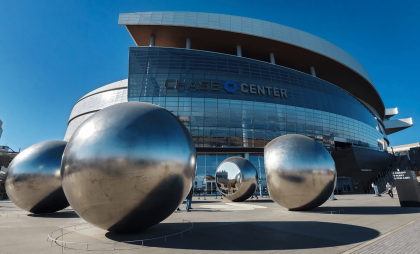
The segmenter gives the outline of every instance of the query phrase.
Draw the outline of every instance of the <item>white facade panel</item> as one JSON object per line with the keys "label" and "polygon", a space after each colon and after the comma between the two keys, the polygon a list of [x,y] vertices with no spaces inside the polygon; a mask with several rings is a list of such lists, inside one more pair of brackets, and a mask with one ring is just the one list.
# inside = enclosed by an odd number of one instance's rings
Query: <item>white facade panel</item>
{"label": "white facade panel", "polygon": [[398,114],[398,108],[396,107],[394,108],[389,108],[385,109],[385,118],[389,118]]}
{"label": "white facade panel", "polygon": [[98,93],[105,91],[117,89],[125,87],[129,86],[128,85],[128,79],[123,79],[125,80],[122,80],[112,83],[109,84],[96,89],[88,93],[82,97],[79,101],[82,100],[82,99],[92,95]]}
{"label": "white facade panel", "polygon": [[94,114],[95,113],[87,113],[89,114],[82,115],[74,119],[68,124],[64,139],[64,141],[69,141],[71,137],[73,134],[82,123],[88,118]]}
{"label": "white facade panel", "polygon": [[77,101],[72,110],[70,116],[66,133],[64,138],[65,142],[69,140],[74,132],[85,120],[96,112],[104,108],[120,103],[127,102],[127,94],[128,88],[127,86],[128,80],[126,79],[116,82],[115,82],[99,88],[87,94]]}

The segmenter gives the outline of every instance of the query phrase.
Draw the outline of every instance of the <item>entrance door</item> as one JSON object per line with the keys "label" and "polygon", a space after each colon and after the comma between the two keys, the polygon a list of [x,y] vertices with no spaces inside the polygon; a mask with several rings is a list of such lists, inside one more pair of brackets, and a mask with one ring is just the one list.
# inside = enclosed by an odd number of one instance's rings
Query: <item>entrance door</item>
{"label": "entrance door", "polygon": [[216,190],[216,185],[215,181],[207,181],[206,188],[206,194],[210,195],[212,194],[216,194],[217,188]]}
{"label": "entrance door", "polygon": [[352,191],[351,178],[349,177],[339,177],[337,178],[336,189],[339,194],[346,194],[354,192]]}

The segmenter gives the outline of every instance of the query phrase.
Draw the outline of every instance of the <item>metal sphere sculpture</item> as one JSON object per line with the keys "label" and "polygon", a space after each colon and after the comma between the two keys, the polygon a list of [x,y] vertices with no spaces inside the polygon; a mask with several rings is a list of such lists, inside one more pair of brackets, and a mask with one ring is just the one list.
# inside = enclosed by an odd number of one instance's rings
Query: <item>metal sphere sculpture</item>
{"label": "metal sphere sculpture", "polygon": [[323,204],[330,196],[334,190],[337,176],[335,164],[331,156],[323,146],[314,140],[305,136],[292,134],[279,137],[273,140],[265,146],[264,153],[265,168],[268,190],[272,199],[278,204],[291,210],[307,210],[315,208]]}
{"label": "metal sphere sculpture", "polygon": [[123,233],[140,231],[161,222],[174,212],[190,191],[195,174],[196,154],[194,142],[187,129],[178,118],[168,111],[153,104],[138,102],[128,102],[114,105],[99,111],[86,120],[76,131],[71,138],[63,156],[62,169],[62,183],[65,194],[70,204],[78,215],[95,226],[112,232]]}
{"label": "metal sphere sculpture", "polygon": [[37,214],[42,213],[52,213],[70,206],[64,194],[61,183],[61,177],[60,173],[62,156],[68,142],[62,141],[54,140],[37,143],[25,149],[14,158],[7,171],[5,184],[6,192],[13,203],[20,208],[26,211]]}
{"label": "metal sphere sculpture", "polygon": [[224,160],[218,167],[215,174],[216,184],[217,188],[221,195],[234,202],[241,202],[247,199],[252,196],[256,189],[258,184],[258,176],[257,171],[250,161],[244,158],[240,157],[231,157]]}

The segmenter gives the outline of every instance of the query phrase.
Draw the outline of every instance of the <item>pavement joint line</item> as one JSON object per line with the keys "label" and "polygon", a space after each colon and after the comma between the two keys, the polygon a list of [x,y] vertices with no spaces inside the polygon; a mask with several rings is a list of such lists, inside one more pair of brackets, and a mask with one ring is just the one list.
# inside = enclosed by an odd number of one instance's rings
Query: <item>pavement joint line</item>
{"label": "pavement joint line", "polygon": [[367,246],[377,242],[390,235],[404,229],[417,222],[420,221],[420,217],[416,219],[401,226],[382,235],[369,241],[365,242],[350,249],[340,253],[343,254],[349,254],[362,249],[362,248],[367,247]]}

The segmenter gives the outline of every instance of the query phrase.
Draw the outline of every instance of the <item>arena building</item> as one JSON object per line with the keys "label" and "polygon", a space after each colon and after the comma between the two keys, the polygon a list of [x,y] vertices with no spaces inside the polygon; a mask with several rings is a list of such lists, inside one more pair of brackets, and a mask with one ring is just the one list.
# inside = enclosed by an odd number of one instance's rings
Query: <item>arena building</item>
{"label": "arena building", "polygon": [[3,123],[0,119],[0,139],[1,137],[1,136],[3,132],[2,125]]}
{"label": "arena building", "polygon": [[[128,78],[99,88],[83,96],[73,107],[64,140],[68,140],[81,123],[97,111],[111,105],[128,101],[139,101],[156,104],[167,109],[180,118],[192,135],[197,149],[197,174],[195,186],[210,194],[216,191],[214,180],[215,171],[220,162],[231,156],[243,156],[251,161],[258,170],[262,191],[266,185],[263,154],[265,145],[273,139],[285,134],[301,134],[315,139],[334,155],[335,151],[349,148],[366,150],[377,155],[369,157],[381,160],[389,154],[385,152],[389,144],[387,135],[411,126],[413,119],[389,120],[395,113],[394,109],[386,110],[370,76],[363,66],[351,55],[335,45],[314,35],[286,26],[256,19],[227,15],[190,12],[145,12],[120,14],[119,25],[125,26],[137,46],[129,48]],[[348,177],[352,192],[360,192],[376,173],[383,168],[377,168],[363,175],[355,168],[341,177]]]}

